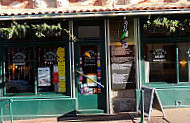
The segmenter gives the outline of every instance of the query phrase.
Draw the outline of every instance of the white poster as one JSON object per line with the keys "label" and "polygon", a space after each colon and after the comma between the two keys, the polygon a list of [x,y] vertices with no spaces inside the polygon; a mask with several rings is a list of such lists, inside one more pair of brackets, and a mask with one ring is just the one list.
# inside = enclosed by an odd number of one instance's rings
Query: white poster
{"label": "white poster", "polygon": [[38,68],[38,86],[51,86],[50,77],[50,68],[48,67],[41,67],[43,68]]}

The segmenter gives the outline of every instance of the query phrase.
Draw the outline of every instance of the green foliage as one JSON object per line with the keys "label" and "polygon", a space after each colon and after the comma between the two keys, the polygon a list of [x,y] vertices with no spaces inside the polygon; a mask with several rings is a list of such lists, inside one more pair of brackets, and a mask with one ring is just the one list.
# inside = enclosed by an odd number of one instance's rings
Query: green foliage
{"label": "green foliage", "polygon": [[29,30],[30,26],[28,25],[27,24],[27,23],[22,24],[18,24],[18,23],[14,21],[12,22],[10,27],[6,27],[0,28],[0,32],[2,35],[2,37],[9,39],[10,39],[15,35],[21,38],[22,36],[23,38],[26,34],[28,28]]}
{"label": "green foliage", "polygon": [[0,28],[0,32],[3,38],[10,39],[14,36],[16,35],[17,36],[20,38],[25,37],[26,34],[29,28],[30,30],[31,28],[35,31],[35,35],[39,38],[45,37],[48,36],[60,36],[62,32],[62,31],[66,32],[73,41],[75,41],[78,39],[70,33],[71,32],[67,30],[62,28],[61,23],[56,24],[58,25],[52,24],[54,25],[49,25],[46,23],[41,24],[37,24],[33,25],[35,24],[28,25],[26,22],[22,24],[18,24],[18,23],[14,21],[9,25],[11,26],[7,26],[7,28],[4,24],[3,26],[5,26],[5,27]]}
{"label": "green foliage", "polygon": [[181,23],[179,25],[180,29],[183,30],[190,32],[189,31],[190,23],[190,19],[186,19]]}
{"label": "green foliage", "polygon": [[150,28],[154,28],[152,30],[154,31],[155,28],[161,28],[165,29],[163,28],[169,29],[170,32],[175,32],[176,30],[177,27],[178,29],[180,21],[178,20],[171,20],[165,17],[159,17],[153,20],[151,20],[150,15],[147,21],[145,25],[144,23],[144,29],[149,30]]}
{"label": "green foliage", "polygon": [[63,30],[60,23],[59,23],[56,25],[49,25],[45,23],[41,24],[32,25],[32,27],[35,31],[35,34],[38,38],[45,37],[47,36],[45,35],[54,34],[55,36],[59,36],[62,30]]}

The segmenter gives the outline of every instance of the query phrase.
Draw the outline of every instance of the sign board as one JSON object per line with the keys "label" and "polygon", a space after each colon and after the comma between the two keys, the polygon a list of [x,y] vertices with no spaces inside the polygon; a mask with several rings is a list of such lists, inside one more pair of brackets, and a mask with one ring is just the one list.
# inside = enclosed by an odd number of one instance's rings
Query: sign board
{"label": "sign board", "polygon": [[135,57],[134,47],[133,45],[129,45],[129,46],[125,48],[120,46],[112,46],[111,49],[111,63],[112,81],[112,89],[118,90],[119,89],[126,89],[127,84],[134,84],[135,82],[135,68],[134,55]]}
{"label": "sign board", "polygon": [[111,66],[112,70],[112,81],[114,84],[127,83],[134,83],[130,81],[129,80],[129,76],[133,73],[131,73],[134,60],[134,51],[133,46],[129,46],[126,48],[121,47],[117,47],[113,46],[111,49],[111,53],[112,57],[111,56],[112,68]]}
{"label": "sign board", "polygon": [[[150,116],[153,109],[152,110],[153,106],[154,104],[155,106],[153,107],[159,110],[162,111],[164,118],[165,116],[165,115],[160,99],[157,93],[157,90],[154,88],[146,87],[142,87],[142,88],[144,91],[144,112],[147,117],[148,115],[148,121],[150,118]],[[142,102],[141,98],[142,99],[140,95],[140,99],[138,107],[138,109],[139,113],[141,110],[141,100]]]}

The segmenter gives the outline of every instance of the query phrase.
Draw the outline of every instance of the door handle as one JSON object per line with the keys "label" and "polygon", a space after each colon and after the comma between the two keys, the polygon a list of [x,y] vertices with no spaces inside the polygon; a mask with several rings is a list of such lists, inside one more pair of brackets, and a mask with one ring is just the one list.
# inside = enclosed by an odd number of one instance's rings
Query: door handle
{"label": "door handle", "polygon": [[91,80],[95,83],[99,85],[104,88],[104,85],[103,85],[95,80],[91,78],[77,70],[76,71],[76,72],[85,77]]}

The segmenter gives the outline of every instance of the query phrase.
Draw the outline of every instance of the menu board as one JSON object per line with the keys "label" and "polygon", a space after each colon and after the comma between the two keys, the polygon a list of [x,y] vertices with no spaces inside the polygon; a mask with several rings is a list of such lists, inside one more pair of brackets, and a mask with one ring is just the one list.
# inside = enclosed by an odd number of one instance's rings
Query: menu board
{"label": "menu board", "polygon": [[112,46],[111,49],[111,63],[112,79],[112,83],[115,84],[133,83],[134,83],[135,79],[134,78],[135,73],[134,64],[134,47],[135,46],[131,45],[126,48],[117,46]]}
{"label": "menu board", "polygon": [[[153,109],[153,108],[159,110],[163,113],[163,117],[165,117],[165,115],[164,110],[159,97],[157,92],[156,88],[144,87],[142,87],[142,90],[144,90],[144,111],[145,115],[149,116],[148,117],[148,121],[150,118],[151,113]],[[143,109],[141,108],[142,106],[142,96],[140,93],[140,98],[138,106],[138,110],[139,112]]]}

